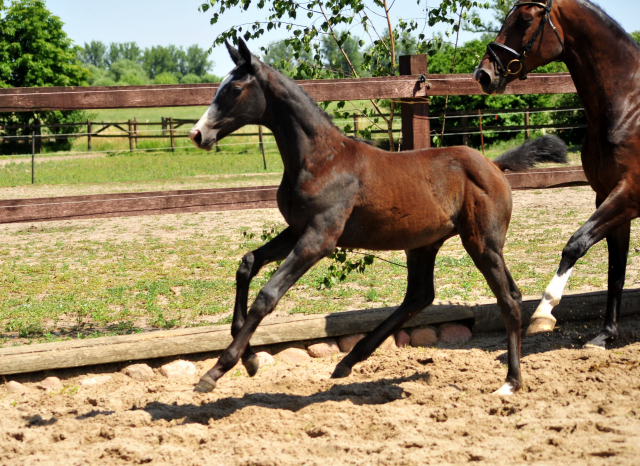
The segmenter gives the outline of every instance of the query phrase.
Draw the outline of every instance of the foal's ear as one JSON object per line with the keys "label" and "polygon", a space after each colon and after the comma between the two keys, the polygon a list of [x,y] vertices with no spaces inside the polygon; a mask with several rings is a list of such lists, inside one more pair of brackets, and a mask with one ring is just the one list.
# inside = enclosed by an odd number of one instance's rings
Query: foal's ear
{"label": "foal's ear", "polygon": [[234,47],[225,39],[225,45],[228,51],[231,58],[236,65],[239,65],[243,60],[238,50]]}
{"label": "foal's ear", "polygon": [[260,63],[258,59],[250,52],[245,42],[240,38],[238,39],[239,53],[240,55],[244,61],[244,62],[248,64],[250,69],[250,72],[254,74],[260,70]]}

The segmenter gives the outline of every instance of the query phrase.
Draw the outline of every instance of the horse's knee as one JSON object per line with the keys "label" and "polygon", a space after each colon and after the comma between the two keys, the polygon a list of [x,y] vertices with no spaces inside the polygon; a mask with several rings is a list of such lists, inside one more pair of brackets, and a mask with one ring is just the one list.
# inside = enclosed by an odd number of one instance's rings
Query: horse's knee
{"label": "horse's knee", "polygon": [[264,316],[271,312],[277,303],[277,297],[276,293],[272,290],[263,288],[258,294],[251,308],[251,312],[256,312],[259,316]]}
{"label": "horse's knee", "polygon": [[252,279],[252,272],[255,259],[254,254],[251,252],[245,254],[237,271],[236,275],[236,279],[237,283],[238,283]]}

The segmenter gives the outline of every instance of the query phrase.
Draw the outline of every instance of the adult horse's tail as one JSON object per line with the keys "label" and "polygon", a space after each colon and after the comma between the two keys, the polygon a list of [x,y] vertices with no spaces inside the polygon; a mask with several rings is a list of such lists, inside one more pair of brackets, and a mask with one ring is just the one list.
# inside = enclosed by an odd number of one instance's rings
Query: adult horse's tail
{"label": "adult horse's tail", "polygon": [[528,141],[518,147],[509,150],[495,159],[493,162],[500,170],[520,171],[529,169],[542,162],[567,163],[567,151],[565,143],[558,137],[551,135],[546,135],[539,138]]}

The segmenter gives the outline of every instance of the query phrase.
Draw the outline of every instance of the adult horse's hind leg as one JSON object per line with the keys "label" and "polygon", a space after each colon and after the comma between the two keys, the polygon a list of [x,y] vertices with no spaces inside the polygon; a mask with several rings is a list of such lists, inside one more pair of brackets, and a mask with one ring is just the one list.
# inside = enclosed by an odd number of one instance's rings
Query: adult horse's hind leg
{"label": "adult horse's hind leg", "polygon": [[491,238],[489,233],[485,237],[461,235],[463,245],[472,258],[476,266],[480,270],[497,299],[497,303],[504,321],[507,332],[508,356],[508,371],[505,383],[495,394],[504,395],[510,395],[521,389],[522,385],[520,366],[521,344],[521,309],[522,303],[521,294],[515,282],[508,271],[502,252],[504,238]]}
{"label": "adult horse's hind leg", "polygon": [[[235,337],[243,325],[247,314],[247,305],[249,288],[252,278],[259,272],[261,268],[270,263],[279,260],[285,259],[295,245],[297,240],[290,227],[288,227],[266,244],[255,250],[245,254],[237,271],[236,276],[236,295],[233,318],[231,329],[232,336]],[[254,376],[257,372],[259,368],[258,359],[249,344],[242,355],[242,362],[250,376]]]}
{"label": "adult horse's hind leg", "polygon": [[616,338],[618,334],[618,320],[621,304],[621,300],[625,277],[630,234],[630,223],[627,223],[606,237],[608,248],[609,263],[608,274],[608,291],[605,322],[603,327],[598,336],[585,345],[587,347],[596,347],[601,349],[605,349],[606,341]]}
{"label": "adult horse's hind leg", "polygon": [[[556,320],[553,316],[551,311],[560,301],[565,286],[575,264],[592,246],[604,238],[609,236],[638,216],[638,206],[622,182],[602,203],[588,221],[576,231],[562,251],[562,258],[556,274],[545,290],[541,301],[532,317],[527,333],[529,335],[552,330]],[[620,267],[614,267],[616,271],[612,276],[617,277],[620,273]],[[626,244],[628,250],[628,238],[621,243]],[[608,300],[613,304],[615,300],[610,296]],[[624,280],[624,271],[622,271],[622,280]],[[622,248],[623,244],[618,247]]]}
{"label": "adult horse's hind leg", "polygon": [[435,245],[407,251],[408,282],[406,295],[402,303],[395,312],[380,324],[364,338],[358,342],[351,352],[339,363],[332,374],[332,378],[340,378],[348,376],[355,364],[368,358],[379,345],[387,338],[401,328],[403,324],[417,313],[431,304],[435,298],[434,279],[434,273],[435,259],[442,242]]}

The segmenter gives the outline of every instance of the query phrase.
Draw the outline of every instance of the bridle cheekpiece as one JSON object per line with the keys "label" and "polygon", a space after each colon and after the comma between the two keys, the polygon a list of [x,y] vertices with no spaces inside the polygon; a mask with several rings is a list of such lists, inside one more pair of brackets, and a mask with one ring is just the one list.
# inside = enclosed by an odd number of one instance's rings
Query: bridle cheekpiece
{"label": "bridle cheekpiece", "polygon": [[[564,44],[550,16],[553,0],[549,0],[546,4],[540,2],[524,1],[516,3],[509,12],[507,16],[516,8],[527,5],[535,5],[543,8],[545,13],[533,34],[524,48],[523,52],[519,53],[513,49],[503,44],[492,42],[487,45],[487,52],[494,60],[501,74],[506,77],[520,73],[520,80],[527,79],[527,73],[524,61],[547,22],[548,21],[562,47],[563,55],[565,51]],[[505,67],[497,55],[494,48],[506,52],[515,58],[508,63]],[[520,66],[515,70],[511,70],[511,65],[515,63]]]}

